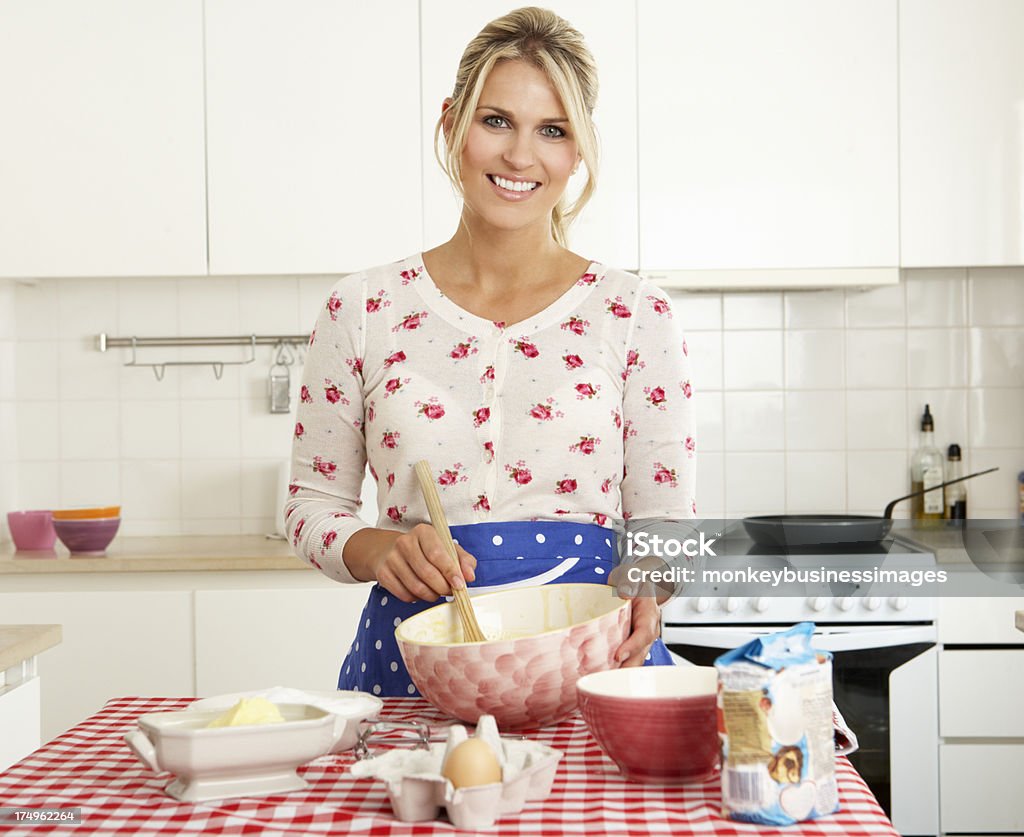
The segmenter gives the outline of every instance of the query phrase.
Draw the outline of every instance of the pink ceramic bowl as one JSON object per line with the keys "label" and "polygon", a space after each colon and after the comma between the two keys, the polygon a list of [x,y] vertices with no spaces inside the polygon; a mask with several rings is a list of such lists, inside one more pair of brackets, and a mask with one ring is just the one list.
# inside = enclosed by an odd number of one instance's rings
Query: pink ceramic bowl
{"label": "pink ceramic bowl", "polygon": [[541,727],[564,719],[577,707],[576,680],[586,674],[615,667],[614,654],[630,629],[630,602],[618,598],[613,588],[602,584],[554,584],[545,586],[516,588],[472,597],[474,609],[484,634],[495,639],[476,643],[461,643],[462,629],[454,604],[442,604],[404,620],[395,631],[397,643],[414,684],[430,703],[461,720],[475,724],[481,714],[492,714],[501,730],[512,730]]}
{"label": "pink ceramic bowl", "polygon": [[45,551],[53,549],[56,539],[56,534],[53,523],[52,512],[48,510],[34,510],[30,511],[12,511],[7,514],[7,520],[12,539],[17,550],[38,550]]}
{"label": "pink ceramic bowl", "polygon": [[112,518],[72,520],[54,520],[53,524],[57,535],[72,554],[103,555],[116,534],[120,524],[120,517]]}
{"label": "pink ceramic bowl", "polygon": [[657,783],[680,783],[704,781],[716,774],[720,761],[719,737],[717,731],[717,671],[712,667],[680,665],[630,668],[595,673],[578,680],[579,706],[586,724],[602,749],[616,764],[628,780]]}

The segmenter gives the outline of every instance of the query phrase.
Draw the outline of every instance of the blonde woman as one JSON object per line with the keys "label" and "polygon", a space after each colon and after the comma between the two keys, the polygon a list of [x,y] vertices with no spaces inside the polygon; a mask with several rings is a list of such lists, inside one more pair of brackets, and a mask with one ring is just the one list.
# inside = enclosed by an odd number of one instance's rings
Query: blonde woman
{"label": "blonde woman", "polygon": [[[395,625],[467,582],[475,589],[556,582],[606,582],[615,562],[615,523],[634,519],[694,517],[694,432],[686,348],[666,294],[634,275],[599,264],[567,249],[567,227],[595,190],[598,148],[592,118],[597,95],[597,69],[580,33],[546,9],[522,8],[488,24],[465,49],[451,96],[443,101],[435,135],[441,162],[463,200],[461,219],[452,239],[425,252],[339,280],[318,317],[307,361],[294,438],[291,496],[286,507],[288,533],[299,556],[339,582],[375,581],[355,641],[341,668],[339,686],[385,695],[416,695],[393,639]],[[631,635],[616,652],[622,666],[672,662],[660,640],[657,604],[650,598],[636,598]],[[452,570],[420,497],[413,465],[422,458],[430,461],[459,549],[462,577]],[[355,517],[366,464],[378,483],[378,524],[372,528]],[[579,165],[586,169],[586,182],[576,202],[567,205],[566,186]]]}

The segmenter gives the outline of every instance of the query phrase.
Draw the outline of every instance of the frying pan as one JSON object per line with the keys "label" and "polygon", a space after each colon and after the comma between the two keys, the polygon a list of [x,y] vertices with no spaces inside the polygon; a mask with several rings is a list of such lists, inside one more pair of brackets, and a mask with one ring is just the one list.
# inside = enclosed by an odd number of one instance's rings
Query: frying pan
{"label": "frying pan", "polygon": [[807,546],[881,541],[890,531],[893,522],[891,515],[896,504],[927,492],[999,470],[994,467],[917,491],[893,500],[886,507],[882,517],[859,515],[772,515],[747,517],[742,522],[747,533],[757,545],[783,547],[790,546]]}

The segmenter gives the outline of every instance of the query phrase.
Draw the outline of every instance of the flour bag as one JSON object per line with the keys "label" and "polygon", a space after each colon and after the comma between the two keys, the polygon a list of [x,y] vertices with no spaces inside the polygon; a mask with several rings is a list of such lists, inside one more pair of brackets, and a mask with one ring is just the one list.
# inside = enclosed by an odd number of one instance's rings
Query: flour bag
{"label": "flour bag", "polygon": [[719,674],[718,711],[723,754],[722,788],[724,816],[736,821],[782,826],[830,814],[838,810],[833,721],[831,653],[812,649],[814,623],[801,623],[786,631],[766,636],[724,654],[714,662]]}

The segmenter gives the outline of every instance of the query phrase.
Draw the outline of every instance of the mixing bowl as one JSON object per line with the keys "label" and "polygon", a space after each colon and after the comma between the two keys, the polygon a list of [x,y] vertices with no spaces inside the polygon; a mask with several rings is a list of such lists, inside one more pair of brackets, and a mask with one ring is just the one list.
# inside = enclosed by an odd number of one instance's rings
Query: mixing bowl
{"label": "mixing bowl", "polygon": [[545,586],[516,588],[472,597],[473,604],[480,626],[490,641],[463,644],[461,623],[453,604],[442,604],[408,618],[399,625],[394,635],[412,680],[426,701],[459,719],[474,724],[481,714],[492,714],[503,731],[540,727],[565,719],[577,706],[576,682],[582,675],[615,667],[614,653],[630,631],[630,601],[617,598],[614,589],[604,584],[554,584]]}
{"label": "mixing bowl", "polygon": [[7,514],[7,520],[12,539],[17,550],[53,550],[56,538],[56,534],[53,523],[52,513],[48,510],[33,510],[29,511],[12,511]]}
{"label": "mixing bowl", "polygon": [[57,535],[72,554],[85,554],[102,555],[116,534],[120,524],[120,517],[96,519],[73,519],[69,520],[55,519],[53,523]]}
{"label": "mixing bowl", "polygon": [[576,682],[581,713],[590,731],[602,749],[616,764],[626,778],[634,781],[658,783],[680,783],[704,781],[714,775],[720,764],[720,751],[717,727],[717,671],[712,667],[680,665],[630,668],[594,673]]}

